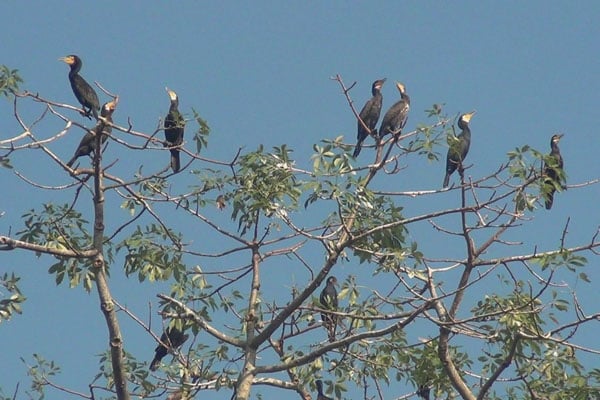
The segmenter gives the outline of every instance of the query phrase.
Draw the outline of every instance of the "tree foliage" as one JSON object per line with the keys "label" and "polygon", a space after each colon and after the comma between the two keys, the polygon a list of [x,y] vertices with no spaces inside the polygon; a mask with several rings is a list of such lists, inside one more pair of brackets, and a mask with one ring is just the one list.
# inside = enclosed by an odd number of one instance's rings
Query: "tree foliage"
{"label": "tree foliage", "polygon": [[[386,385],[395,388],[401,383],[407,397],[421,388],[430,388],[434,397],[473,399],[528,398],[533,399],[600,398],[600,370],[580,361],[581,353],[598,358],[595,343],[581,343],[577,332],[600,318],[600,314],[588,314],[573,289],[573,282],[590,283],[585,270],[588,256],[597,257],[597,232],[591,233],[589,242],[566,247],[567,228],[556,233],[562,238],[558,248],[542,252],[513,242],[511,232],[524,229],[539,212],[544,196],[541,165],[547,156],[526,145],[508,152],[506,162],[485,177],[466,177],[447,190],[390,191],[385,179],[407,173],[413,160],[437,161],[453,131],[453,120],[438,103],[421,115],[414,111],[411,120],[420,120],[415,130],[375,141],[375,149],[363,150],[360,161],[351,158],[352,148],[342,136],[315,144],[311,160],[306,167],[286,144],[235,151],[227,161],[209,158],[210,125],[194,110],[189,113],[186,136],[197,143],[181,150],[190,161],[182,167],[187,173],[186,189],[174,193],[170,182],[183,176],[168,173],[168,153],[159,131],[146,133],[120,123],[117,110],[108,149],[71,170],[56,151],[65,134],[83,127],[72,119],[76,107],[17,90],[20,79],[16,73],[4,67],[0,81],[3,94],[14,93],[16,108],[44,105],[44,117],[65,125],[57,133],[44,138],[19,118],[25,134],[1,142],[2,149],[13,158],[40,147],[47,161],[67,180],[68,202],[46,202],[22,215],[23,226],[14,237],[1,236],[2,249],[32,251],[46,264],[56,283],[97,291],[108,331],[107,351],[99,359],[98,373],[84,397],[132,397],[203,398],[205,391],[225,391],[223,398],[249,399],[252,393],[276,389],[278,397],[309,399],[318,378],[326,381],[326,391],[336,398],[346,398],[359,387],[364,399],[383,398]],[[158,295],[163,326],[159,329],[126,308],[110,294],[110,271],[122,266],[128,278],[136,277],[140,284],[161,281],[170,283],[170,291]],[[120,319],[131,318],[158,343],[163,330],[171,325],[191,333],[192,338],[166,358],[156,374],[148,372],[148,363],[126,350],[134,333],[120,333]],[[320,319],[319,293],[328,275],[340,276],[338,331],[330,341]],[[60,371],[55,362],[36,355],[27,369],[33,380],[29,395],[41,399],[46,390],[60,390],[63,397],[74,393],[52,381]],[[164,156],[164,164],[142,165],[132,174],[113,175],[111,152],[116,147],[134,158],[151,149]],[[3,274],[0,322],[19,312],[24,298],[17,287],[18,276]],[[60,186],[59,182],[33,184],[40,176],[22,179],[32,192]],[[427,198],[443,199],[430,208],[417,207],[415,201]],[[333,80],[340,85],[354,115],[350,91],[339,76]],[[104,210],[119,204],[121,211],[108,222]],[[417,238],[424,227],[429,229],[429,238]],[[430,239],[439,243],[434,247],[422,243]]]}

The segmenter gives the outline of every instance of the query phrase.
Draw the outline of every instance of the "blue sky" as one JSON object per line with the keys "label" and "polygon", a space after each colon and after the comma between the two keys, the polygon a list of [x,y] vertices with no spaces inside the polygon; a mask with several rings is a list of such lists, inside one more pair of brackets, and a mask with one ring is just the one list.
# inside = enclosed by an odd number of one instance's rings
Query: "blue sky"
{"label": "blue sky", "polygon": [[[3,39],[3,63],[19,70],[25,81],[24,88],[56,101],[75,103],[67,78],[68,67],[56,59],[74,52],[85,61],[81,74],[89,81],[98,81],[121,97],[114,121],[125,126],[129,118],[138,131],[152,131],[169,108],[164,86],[177,90],[184,113],[194,108],[209,122],[212,132],[206,156],[230,160],[239,145],[251,150],[261,143],[267,147],[286,144],[294,149],[298,165],[309,166],[313,142],[342,135],[349,144],[355,141],[356,124],[338,85],[329,78],[339,73],[348,85],[358,82],[351,95],[358,109],[369,96],[372,80],[388,77],[383,93],[385,110],[398,98],[392,81],[403,81],[413,101],[407,129],[426,121],[424,110],[434,103],[444,103],[448,114],[478,110],[472,121],[471,175],[484,176],[506,161],[505,153],[526,143],[547,153],[551,134],[565,132],[561,145],[570,184],[581,183],[598,178],[597,95],[600,91],[599,3],[591,1],[419,2],[168,2],[159,3],[106,1],[100,2],[12,2],[0,27]],[[106,329],[95,296],[57,286],[46,272],[51,260],[15,252],[2,254],[0,272],[13,271],[23,276],[23,289],[28,299],[22,316],[0,326],[4,371],[0,376],[0,386],[9,394],[17,381],[25,382],[25,368],[19,360],[37,352],[62,364],[64,371],[60,381],[83,390],[95,371],[95,355],[106,345]],[[569,245],[587,243],[600,222],[595,205],[600,197],[600,184],[556,195],[553,213],[538,212],[527,231],[514,234],[527,242],[522,252],[557,245],[564,222],[571,216]],[[46,201],[65,201],[60,192],[33,191],[4,169],[0,181],[12,189],[0,199],[2,235],[21,229],[20,214]],[[442,185],[443,163],[420,163],[389,183],[394,190],[435,189]],[[135,280],[125,281],[115,272],[115,297],[143,314],[159,286],[139,289]],[[69,181],[43,166],[38,153],[13,157],[15,168],[42,183]],[[0,134],[3,139],[20,132],[12,115],[12,104],[0,101]],[[141,359],[152,357],[153,342],[146,336],[138,342],[126,331],[126,348]],[[130,175],[143,162],[122,153],[115,170]],[[67,138],[53,149],[68,160],[79,139]],[[390,399],[412,390],[399,383],[386,392]],[[430,200],[407,200],[406,208],[435,207]],[[436,247],[440,253],[455,251],[450,242]],[[225,399],[231,394],[220,392],[202,398]],[[186,186],[185,177],[176,176],[174,185]],[[580,296],[594,298],[584,285]],[[116,208],[107,216],[114,219],[120,211]],[[600,278],[590,267],[587,274]],[[449,194],[446,201],[459,201]],[[415,232],[415,240],[426,238]]]}

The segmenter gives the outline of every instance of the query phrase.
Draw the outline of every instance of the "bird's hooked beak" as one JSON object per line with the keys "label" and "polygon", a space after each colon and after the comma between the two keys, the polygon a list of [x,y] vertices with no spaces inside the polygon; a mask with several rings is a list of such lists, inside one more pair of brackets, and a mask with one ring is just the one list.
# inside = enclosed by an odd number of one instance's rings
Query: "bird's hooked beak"
{"label": "bird's hooked beak", "polygon": [[171,100],[172,101],[178,100],[177,99],[177,94],[172,90],[171,90],[167,87],[165,87],[165,89],[167,92]]}
{"label": "bird's hooked beak", "polygon": [[115,110],[119,100],[119,96],[115,97],[113,101],[109,102],[107,105],[109,110],[113,111]]}
{"label": "bird's hooked beak", "polygon": [[565,134],[557,134],[553,135],[552,139],[552,143],[559,143],[561,139],[564,135]]}
{"label": "bird's hooked beak", "polygon": [[70,65],[74,63],[73,57],[66,56],[64,57],[60,57],[58,60],[66,63]]}
{"label": "bird's hooked beak", "polygon": [[465,122],[469,123],[473,115],[474,116],[476,114],[476,110],[474,110],[468,113],[465,113],[462,118]]}
{"label": "bird's hooked beak", "polygon": [[405,92],[405,88],[404,84],[400,83],[401,82],[396,82],[396,86],[399,91],[403,94]]}

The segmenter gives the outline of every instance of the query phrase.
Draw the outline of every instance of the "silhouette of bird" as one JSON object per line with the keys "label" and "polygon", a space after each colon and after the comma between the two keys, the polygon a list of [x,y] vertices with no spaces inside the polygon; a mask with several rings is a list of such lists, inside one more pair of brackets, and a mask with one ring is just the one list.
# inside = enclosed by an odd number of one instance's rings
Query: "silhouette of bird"
{"label": "silhouette of bird", "polygon": [[[170,99],[170,106],[168,114],[165,118],[164,125],[165,137],[166,141],[165,146],[171,147],[174,146],[179,146],[183,143],[183,139],[185,122],[183,117],[178,109],[179,100],[177,94],[173,91],[167,88],[166,89]],[[180,169],[180,152],[179,148],[170,148],[171,158],[171,168],[176,174]]]}
{"label": "silhouette of bird", "polygon": [[[336,289],[337,279],[335,276],[331,276],[327,279],[325,288],[322,291],[320,295],[320,303],[323,309],[334,311],[337,311],[338,305],[338,294]],[[326,312],[322,312],[321,315],[324,327],[327,329],[330,343],[335,340],[335,333],[337,322],[337,316]]]}
{"label": "silhouette of bird", "polygon": [[183,345],[183,343],[189,338],[188,334],[185,334],[180,330],[174,327],[169,328],[162,334],[160,339],[161,343],[159,343],[155,350],[155,356],[151,363],[150,368],[151,371],[156,371],[158,368],[162,359],[167,355],[170,349],[176,349]]}
{"label": "silhouette of bird", "polygon": [[329,397],[324,395],[323,390],[323,384],[321,380],[317,380],[315,381],[317,388],[317,392],[318,392],[317,396],[317,400],[333,400],[333,399]]}
{"label": "silhouette of bird", "polygon": [[[363,141],[371,134],[377,134],[375,128],[380,116],[382,105],[382,98],[381,89],[387,79],[385,78],[373,81],[372,88],[372,96],[365,104],[359,114],[360,118],[364,123],[363,125],[359,119],[357,122],[357,143],[353,155],[354,159],[358,156],[361,150]],[[368,130],[364,127],[365,124],[368,128]]]}
{"label": "silhouette of bird", "polygon": [[396,86],[401,95],[401,99],[393,105],[386,113],[383,118],[379,131],[379,137],[381,138],[390,133],[397,136],[401,134],[401,131],[404,127],[406,125],[408,113],[410,109],[410,98],[406,92],[405,86],[401,82],[396,82]]}
{"label": "silhouette of bird", "polygon": [[552,136],[550,144],[551,146],[551,151],[547,159],[548,163],[544,163],[544,173],[546,177],[544,181],[545,205],[545,209],[551,209],[553,204],[554,194],[559,186],[561,189],[563,186],[562,182],[564,179],[564,175],[563,171],[564,163],[558,144],[564,134],[556,134]]}
{"label": "silhouette of bird", "polygon": [[[86,132],[79,144],[72,158],[68,161],[67,166],[71,167],[78,157],[89,155],[96,150],[96,143],[97,145],[96,137],[98,134],[102,134],[101,139],[101,144],[105,143],[109,135],[112,131],[112,125],[105,123],[102,119],[98,119],[95,127],[91,130]],[[117,101],[115,100],[104,104],[101,111],[101,117],[105,117],[106,121],[112,123],[112,115],[116,107]]]}
{"label": "silhouette of bird", "polygon": [[446,173],[443,184],[443,187],[448,187],[450,176],[458,167],[460,175],[462,176],[463,165],[462,164],[466,157],[470,148],[471,134],[469,123],[472,117],[475,113],[475,111],[463,114],[459,117],[458,126],[463,131],[456,137],[452,136],[452,139],[448,141],[452,141],[448,150],[446,164]]}
{"label": "silhouette of bird", "polygon": [[99,100],[95,91],[87,82],[84,78],[79,75],[82,65],[82,61],[77,55],[69,55],[58,59],[64,62],[70,66],[69,79],[72,89],[77,99],[82,106],[86,116],[90,119],[90,112],[93,114],[94,118],[98,119]]}
{"label": "silhouette of bird", "polygon": [[431,388],[427,386],[423,385],[420,385],[419,388],[416,393],[417,395],[418,396],[425,400],[430,400],[430,394]]}

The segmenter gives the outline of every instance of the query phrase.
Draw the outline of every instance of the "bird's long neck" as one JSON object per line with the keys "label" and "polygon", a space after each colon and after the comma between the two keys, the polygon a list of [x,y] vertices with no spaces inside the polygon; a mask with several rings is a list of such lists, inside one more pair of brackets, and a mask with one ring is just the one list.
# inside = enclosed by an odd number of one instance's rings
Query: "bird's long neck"
{"label": "bird's long neck", "polygon": [[458,124],[459,128],[461,128],[462,131],[460,135],[458,135],[470,141],[471,133],[468,123],[462,120],[459,120]]}
{"label": "bird's long neck", "polygon": [[471,136],[471,132],[468,126],[467,127],[463,129],[461,134],[460,135],[465,142],[469,142],[470,143]]}
{"label": "bird's long neck", "polygon": [[319,395],[323,395],[323,390],[322,383],[319,381],[316,382],[317,390],[317,391]]}
{"label": "bird's long neck", "polygon": [[410,104],[410,99],[409,95],[403,92],[401,94],[401,99],[405,101],[405,103]]}
{"label": "bird's long neck", "polygon": [[100,116],[112,122],[112,117],[113,109],[108,108],[107,105],[106,105],[102,107],[101,111]]}
{"label": "bird's long neck", "polygon": [[170,106],[169,113],[179,113],[178,108],[178,101],[172,101]]}
{"label": "bird's long neck", "polygon": [[552,142],[551,145],[551,154],[554,155],[560,155],[560,150],[558,144],[554,142]]}
{"label": "bird's long neck", "polygon": [[82,63],[80,62],[75,62],[70,66],[70,70],[69,74],[70,76],[77,75],[81,69],[82,65]]}

